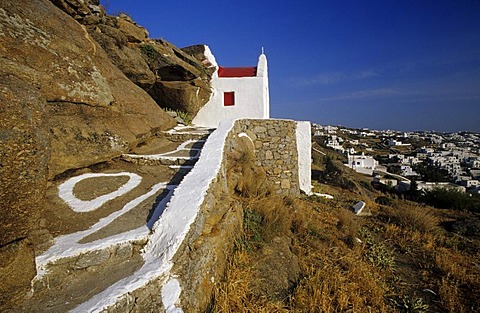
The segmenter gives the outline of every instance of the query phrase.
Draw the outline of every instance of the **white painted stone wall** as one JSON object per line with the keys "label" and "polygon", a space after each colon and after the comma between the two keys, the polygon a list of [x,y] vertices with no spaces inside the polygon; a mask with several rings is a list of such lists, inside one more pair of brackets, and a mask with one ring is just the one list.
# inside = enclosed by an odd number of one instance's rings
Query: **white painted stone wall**
{"label": "white painted stone wall", "polygon": [[[262,53],[259,57],[256,77],[244,77],[238,78],[222,77],[218,77],[218,66],[209,48],[205,46],[205,54],[208,59],[216,68],[216,70],[212,77],[212,94],[210,99],[205,106],[201,108],[193,120],[193,124],[199,126],[216,128],[223,121],[231,119],[252,118],[269,118],[270,114],[269,109],[268,69],[266,56]],[[224,106],[223,101],[223,96],[224,92],[235,92],[235,106]]]}
{"label": "white painted stone wall", "polygon": [[296,136],[298,156],[298,161],[299,183],[300,190],[307,194],[311,194],[311,133],[311,126],[310,122],[297,122]]}

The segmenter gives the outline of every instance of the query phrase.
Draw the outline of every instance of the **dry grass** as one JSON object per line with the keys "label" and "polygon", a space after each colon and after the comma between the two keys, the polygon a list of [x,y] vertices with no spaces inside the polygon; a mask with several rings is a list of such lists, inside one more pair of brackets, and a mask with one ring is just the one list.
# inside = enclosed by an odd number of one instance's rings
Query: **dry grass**
{"label": "dry grass", "polygon": [[249,198],[245,203],[245,211],[244,228],[246,239],[263,240],[269,240],[275,237],[303,232],[305,229],[305,217],[303,211],[295,209],[291,199],[276,195],[264,197]]}
{"label": "dry grass", "polygon": [[450,312],[474,312],[480,310],[480,302],[477,297],[477,293],[480,288],[480,271],[476,262],[472,262],[477,256],[460,251],[459,247],[465,246],[465,242],[472,244],[474,240],[446,232],[438,227],[439,219],[435,210],[427,207],[402,202],[388,214],[394,223],[386,223],[385,228],[385,238],[395,244],[414,262],[410,267],[422,269],[417,275],[422,276],[423,284],[434,290],[438,295],[433,304],[436,308]]}
{"label": "dry grass", "polygon": [[438,226],[439,222],[438,217],[434,213],[433,209],[428,207],[404,201],[395,207],[390,216],[392,218],[393,222],[404,228],[412,230],[426,233],[431,231]]}
{"label": "dry grass", "polygon": [[[292,294],[289,305],[292,311],[303,312],[385,312],[389,311],[384,299],[386,291],[383,285],[381,275],[371,266],[363,261],[360,252],[348,249],[343,250],[332,248],[326,251],[319,251],[310,257],[304,260],[305,276]],[[318,266],[312,266],[309,259],[316,259]]]}
{"label": "dry grass", "polygon": [[235,252],[230,261],[229,268],[225,281],[217,284],[215,290],[215,300],[212,312],[232,313],[243,312],[288,312],[282,307],[281,303],[272,302],[267,299],[258,296],[251,287],[251,283],[255,278],[254,274],[255,272],[251,262],[251,257],[244,249],[240,249]]}
{"label": "dry grass", "polygon": [[450,312],[455,312],[462,313],[471,312],[473,311],[467,310],[462,300],[460,295],[461,293],[458,286],[458,283],[450,280],[446,277],[442,277],[441,282],[439,288],[439,292],[441,300],[442,305]]}
{"label": "dry grass", "polygon": [[364,260],[362,247],[350,247],[344,243],[345,233],[351,233],[353,237],[359,226],[355,223],[353,213],[340,211],[337,216],[339,223],[332,223],[334,216],[327,212],[319,212],[317,207],[312,203],[296,199],[292,200],[279,197],[272,197],[251,199],[248,203],[248,214],[255,212],[261,219],[253,218],[251,224],[247,221],[245,226],[247,239],[254,240],[261,239],[266,246],[271,238],[280,234],[287,234],[294,239],[293,249],[299,260],[301,276],[287,298],[282,301],[272,299],[269,295],[262,295],[255,292],[255,260],[259,260],[257,251],[242,243],[231,259],[230,266],[225,282],[218,284],[215,296],[213,312],[388,312],[388,305],[385,301],[386,287],[382,276],[376,268]]}
{"label": "dry grass", "polygon": [[480,271],[476,265],[472,264],[471,260],[457,251],[453,251],[449,249],[444,248],[440,248],[436,251],[435,260],[436,264],[446,275],[461,284],[466,284],[471,286],[480,290]]}
{"label": "dry grass", "polygon": [[[213,312],[438,312],[476,312],[480,307],[480,302],[477,298],[477,293],[480,288],[480,276],[476,263],[472,263],[472,257],[452,248],[443,246],[450,241],[440,232],[427,232],[425,224],[418,230],[399,223],[389,223],[375,218],[364,221],[345,209],[323,209],[324,203],[277,197],[248,199],[248,208],[260,216],[260,222],[256,224],[263,245],[268,245],[271,238],[279,234],[286,234],[294,240],[292,250],[298,258],[301,275],[285,299],[279,300],[255,290],[256,279],[255,268],[261,260],[259,254],[262,249],[245,249],[246,245],[242,244],[232,258],[225,282],[218,284],[215,296]],[[373,253],[375,258],[387,254],[390,265],[399,254],[404,262],[391,267],[383,267],[368,259]],[[353,238],[359,236],[364,244],[350,244],[346,237]],[[423,290],[434,290],[429,299]],[[399,247],[396,252],[391,246]]]}
{"label": "dry grass", "polygon": [[[321,190],[335,196],[334,201],[312,196],[304,200],[278,197],[267,193],[257,192],[255,183],[258,177],[247,172],[252,163],[250,157],[239,154],[234,168],[242,177],[241,186],[246,192],[237,193],[245,211],[244,236],[231,260],[225,281],[217,284],[213,312],[480,312],[480,301],[477,294],[480,289],[480,272],[478,267],[479,247],[476,237],[467,237],[468,231],[461,235],[450,232],[440,222],[438,210],[390,197],[390,202],[381,205],[370,200],[373,193],[362,186],[354,176],[350,177],[359,189],[354,191],[326,185],[317,185]],[[266,261],[262,252],[276,249],[271,241],[280,236],[291,239],[291,251],[298,259],[301,274],[288,291],[287,296],[279,299],[257,289],[259,264]],[[355,216],[349,209],[359,198],[365,200],[373,216],[363,217]],[[270,281],[268,275],[260,278],[273,285],[275,280]],[[447,220],[456,220],[455,215]],[[358,237],[363,243],[357,242]]]}
{"label": "dry grass", "polygon": [[477,311],[480,307],[479,299],[477,294],[480,289],[480,271],[477,265],[471,263],[470,258],[457,251],[445,248],[440,248],[436,250],[435,259],[435,264],[443,273],[438,287],[441,301],[444,307],[451,312],[472,312]]}
{"label": "dry grass", "polygon": [[345,243],[351,247],[358,243],[357,240],[359,230],[361,226],[361,221],[356,219],[354,214],[351,210],[340,208],[342,209],[337,209],[334,213],[334,215],[338,220],[337,226],[342,232],[346,234],[344,238]]}
{"label": "dry grass", "polygon": [[272,188],[266,179],[267,176],[265,171],[260,167],[255,164],[255,158],[254,147],[248,139],[241,137],[236,140],[233,149],[228,154],[228,161],[227,170],[228,184],[232,192],[245,197],[263,197],[272,193]]}

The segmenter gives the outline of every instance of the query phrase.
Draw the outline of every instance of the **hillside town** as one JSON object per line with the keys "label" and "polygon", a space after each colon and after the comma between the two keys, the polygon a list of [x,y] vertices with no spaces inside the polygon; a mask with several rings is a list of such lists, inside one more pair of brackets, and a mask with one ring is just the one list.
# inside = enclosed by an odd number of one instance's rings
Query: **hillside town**
{"label": "hillside town", "polygon": [[429,131],[401,132],[390,130],[353,129],[339,126],[325,126],[312,124],[314,141],[324,147],[332,149],[345,157],[344,164],[357,172],[372,176],[372,182],[393,188],[400,193],[410,190],[411,185],[414,180],[417,190],[431,190],[437,188],[457,190],[461,192],[480,193],[480,135],[472,132],[440,133]]}

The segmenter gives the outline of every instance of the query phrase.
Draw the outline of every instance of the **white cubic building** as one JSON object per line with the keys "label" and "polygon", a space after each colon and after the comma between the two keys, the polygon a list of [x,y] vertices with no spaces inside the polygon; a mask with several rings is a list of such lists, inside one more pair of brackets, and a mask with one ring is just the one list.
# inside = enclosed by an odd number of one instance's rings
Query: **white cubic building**
{"label": "white cubic building", "polygon": [[348,155],[348,163],[344,165],[356,171],[356,172],[368,175],[372,175],[374,170],[378,166],[378,162],[374,158],[370,156],[366,156],[363,152],[361,155]]}
{"label": "white cubic building", "polygon": [[209,62],[216,68],[211,80],[212,88],[212,94],[210,99],[199,111],[193,120],[193,125],[216,128],[221,121],[240,118],[269,118],[269,96],[268,75],[267,60],[263,50],[259,57],[257,67],[224,67],[218,66],[214,57],[207,46],[205,49],[205,54]]}

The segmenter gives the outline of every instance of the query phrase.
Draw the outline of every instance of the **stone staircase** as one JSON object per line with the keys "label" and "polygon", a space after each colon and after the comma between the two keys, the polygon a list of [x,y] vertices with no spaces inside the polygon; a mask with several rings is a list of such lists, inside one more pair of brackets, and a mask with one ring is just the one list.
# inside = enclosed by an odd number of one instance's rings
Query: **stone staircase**
{"label": "stone staircase", "polygon": [[[37,275],[33,283],[30,298],[19,307],[13,308],[8,312],[84,312],[80,305],[120,281],[128,279],[145,264],[142,249],[148,240],[152,228],[155,222],[161,215],[175,188],[194,165],[211,130],[188,127],[178,127],[171,130],[115,160],[78,171],[53,183],[49,188],[47,196],[49,208],[41,222],[46,228],[38,233],[36,246],[40,248],[36,255]],[[151,305],[161,306],[161,300],[152,299]],[[87,312],[98,312],[94,307],[88,307]],[[128,288],[119,284],[128,293]]]}

